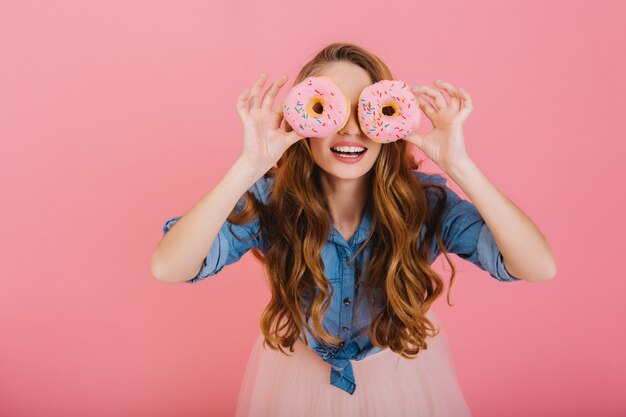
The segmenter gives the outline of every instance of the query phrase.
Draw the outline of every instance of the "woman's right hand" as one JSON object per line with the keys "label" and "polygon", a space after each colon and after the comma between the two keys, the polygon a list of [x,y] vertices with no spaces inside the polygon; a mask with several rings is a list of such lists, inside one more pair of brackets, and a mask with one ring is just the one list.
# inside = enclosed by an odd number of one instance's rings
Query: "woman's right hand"
{"label": "woman's right hand", "polygon": [[239,97],[237,103],[237,110],[244,126],[244,138],[243,157],[251,164],[263,172],[267,171],[277,162],[288,147],[304,137],[297,134],[295,130],[287,132],[280,128],[283,117],[282,106],[277,110],[272,109],[276,95],[288,78],[285,74],[273,82],[263,96],[260,94],[268,76],[263,73],[257,80],[251,90],[244,91]]}

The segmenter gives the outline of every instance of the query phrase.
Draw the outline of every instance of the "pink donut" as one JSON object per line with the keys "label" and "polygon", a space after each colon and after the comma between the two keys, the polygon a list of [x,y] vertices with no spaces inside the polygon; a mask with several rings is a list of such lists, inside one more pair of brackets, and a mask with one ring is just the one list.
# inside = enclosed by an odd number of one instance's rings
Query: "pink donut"
{"label": "pink donut", "polygon": [[332,80],[323,76],[313,76],[307,78],[293,87],[288,94],[283,105],[283,114],[285,119],[296,132],[305,137],[326,137],[342,128],[347,122],[349,114],[350,101]]}
{"label": "pink donut", "polygon": [[366,135],[375,142],[384,143],[394,142],[407,136],[418,126],[420,119],[420,111],[410,87],[404,82],[396,80],[382,80],[365,88],[360,95],[358,109],[359,121],[361,128]]}

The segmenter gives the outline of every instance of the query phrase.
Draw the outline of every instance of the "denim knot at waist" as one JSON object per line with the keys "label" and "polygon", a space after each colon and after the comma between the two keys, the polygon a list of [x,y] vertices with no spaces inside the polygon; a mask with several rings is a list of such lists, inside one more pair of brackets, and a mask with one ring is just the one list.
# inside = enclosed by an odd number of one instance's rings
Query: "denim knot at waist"
{"label": "denim knot at waist", "polygon": [[323,360],[331,365],[330,382],[333,385],[352,395],[356,389],[356,384],[352,365],[350,361],[360,352],[360,348],[354,339],[340,350],[333,348],[315,347],[313,349]]}

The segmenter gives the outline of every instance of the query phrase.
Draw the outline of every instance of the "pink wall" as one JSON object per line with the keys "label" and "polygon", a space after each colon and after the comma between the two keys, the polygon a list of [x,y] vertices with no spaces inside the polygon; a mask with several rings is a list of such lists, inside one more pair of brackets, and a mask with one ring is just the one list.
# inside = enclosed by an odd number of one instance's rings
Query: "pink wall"
{"label": "pink wall", "polygon": [[211,279],[195,285],[158,283],[150,275],[149,261],[165,220],[186,211],[216,184],[241,152],[242,128],[235,107],[236,97],[266,70],[272,79],[286,73],[293,81],[301,64],[326,43],[341,40],[362,44],[386,61],[400,80],[423,85],[439,78],[465,88],[473,96],[475,109],[465,126],[466,143],[470,154],[489,178],[536,222],[552,246],[558,261],[558,276],[547,284],[501,283],[456,256],[459,275],[452,290],[453,309],[440,300],[435,309],[445,324],[466,398],[476,416],[613,416],[626,412],[626,373],[623,294],[626,289],[622,262],[626,250],[624,210],[625,101],[624,2],[541,1],[397,2],[384,11],[379,1],[323,2],[293,10],[293,2],[271,1],[246,5],[230,2],[174,1],[24,1],[0,2],[0,180],[2,187],[2,277],[0,284],[0,416],[115,416],[232,415],[248,354],[259,328],[259,316],[269,297],[260,266],[250,254]]}

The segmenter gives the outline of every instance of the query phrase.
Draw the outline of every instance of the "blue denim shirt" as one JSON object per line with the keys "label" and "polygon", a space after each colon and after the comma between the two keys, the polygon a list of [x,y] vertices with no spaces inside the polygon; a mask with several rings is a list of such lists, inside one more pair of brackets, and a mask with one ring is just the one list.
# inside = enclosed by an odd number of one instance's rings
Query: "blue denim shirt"
{"label": "blue denim shirt", "polygon": [[[354,235],[347,241],[333,225],[321,253],[325,274],[334,290],[329,309],[324,319],[324,326],[333,335],[344,340],[338,347],[321,346],[305,329],[309,347],[331,366],[330,383],[352,395],[357,386],[350,360],[359,360],[382,350],[372,344],[367,334],[370,318],[367,302],[363,301],[358,305],[353,305],[359,294],[355,292],[356,268],[363,268],[366,264],[372,249],[370,242],[351,263],[349,261],[368,235],[371,225],[371,210],[368,206]],[[462,199],[445,184],[447,180],[440,175],[413,171],[414,175],[423,183],[434,183],[444,186],[448,197],[444,215],[442,238],[447,250],[485,270],[498,281],[507,282],[521,281],[509,274],[503,262],[503,258],[489,229],[477,209],[470,201]],[[226,266],[239,260],[243,254],[254,247],[264,248],[262,235],[243,243],[234,236],[229,227],[240,237],[251,238],[259,229],[259,218],[246,225],[235,225],[227,221],[222,226],[197,276],[184,282],[196,283],[219,272]],[[250,189],[261,203],[267,203],[273,182],[273,177],[261,177]],[[176,216],[165,223],[163,233],[167,232],[181,216]],[[431,246],[431,264],[440,253],[434,241]],[[431,198],[436,192],[427,191],[428,200],[434,202]]]}

